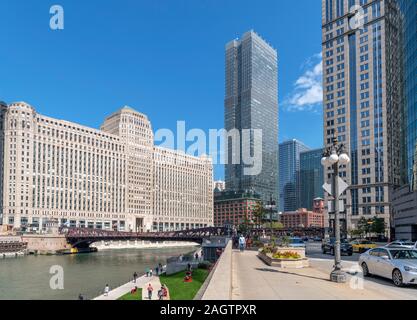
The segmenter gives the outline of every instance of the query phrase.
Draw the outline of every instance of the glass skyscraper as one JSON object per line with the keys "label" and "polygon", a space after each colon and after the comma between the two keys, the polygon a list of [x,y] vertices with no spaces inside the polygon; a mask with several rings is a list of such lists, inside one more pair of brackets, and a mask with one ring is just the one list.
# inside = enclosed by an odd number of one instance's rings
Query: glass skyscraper
{"label": "glass skyscraper", "polygon": [[299,181],[300,167],[300,153],[309,150],[309,148],[301,142],[295,139],[279,143],[279,196],[280,194],[279,203],[280,212],[296,211],[300,206],[300,201],[299,197],[300,193],[300,185]]}
{"label": "glass skyscraper", "polygon": [[[277,152],[278,146],[278,78],[277,51],[252,30],[243,35],[242,39],[229,42],[226,46],[226,62],[225,115],[225,128],[229,133],[236,130],[239,134],[237,140],[232,143],[233,139],[228,138],[225,150],[227,150],[227,163],[225,167],[226,189],[235,191],[244,190],[252,190],[261,195],[264,204],[269,201],[271,195],[276,202],[278,195],[278,156]],[[260,149],[261,157],[255,158],[256,164],[245,163],[245,150],[256,156],[256,151]],[[261,169],[255,174],[250,174],[247,169],[258,165]],[[262,132],[262,144],[257,146],[258,138],[258,132]],[[245,139],[245,132],[249,138]]]}
{"label": "glass skyscraper", "polygon": [[404,102],[406,150],[406,157],[407,161],[406,165],[408,182],[414,191],[417,191],[417,0],[398,0],[401,12],[401,19],[400,19],[402,35],[402,55],[404,68]]}
{"label": "glass skyscraper", "polygon": [[324,184],[324,172],[321,162],[322,157],[323,153],[323,149],[317,149],[309,151],[300,152],[300,173],[299,177],[300,185],[300,197],[299,195],[300,203],[300,208],[305,208],[309,210],[313,210],[313,200],[316,198],[324,198],[323,184]]}
{"label": "glass skyscraper", "polygon": [[403,77],[403,87],[398,89],[403,93],[402,99],[403,115],[401,118],[403,122],[399,128],[403,138],[403,142],[401,150],[401,158],[403,165],[400,167],[404,169],[402,182],[400,187],[395,189],[393,196],[394,225],[396,238],[409,239],[417,242],[417,0],[397,0],[400,11],[398,22],[398,27],[401,34],[399,52],[401,53]]}

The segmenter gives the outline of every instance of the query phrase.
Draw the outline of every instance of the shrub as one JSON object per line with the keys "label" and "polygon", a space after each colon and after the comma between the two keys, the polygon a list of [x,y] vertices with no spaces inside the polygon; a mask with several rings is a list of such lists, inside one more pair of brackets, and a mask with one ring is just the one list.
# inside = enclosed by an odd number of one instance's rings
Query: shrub
{"label": "shrub", "polygon": [[264,246],[264,245],[261,241],[255,240],[253,243],[253,247],[260,247],[260,248]]}
{"label": "shrub", "polygon": [[200,262],[198,266],[199,269],[207,270],[210,269],[210,268],[212,265],[213,264],[208,261],[202,261],[204,262]]}
{"label": "shrub", "polygon": [[300,259],[301,257],[298,253],[294,252],[277,252],[273,254],[273,258],[276,259]]}

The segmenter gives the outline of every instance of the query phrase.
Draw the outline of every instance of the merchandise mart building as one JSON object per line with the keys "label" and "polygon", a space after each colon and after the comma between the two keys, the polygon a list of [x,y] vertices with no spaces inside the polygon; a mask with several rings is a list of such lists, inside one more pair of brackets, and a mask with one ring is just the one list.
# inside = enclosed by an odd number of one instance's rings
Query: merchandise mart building
{"label": "merchandise mart building", "polygon": [[52,218],[57,219],[61,226],[80,227],[126,231],[162,231],[204,227],[213,225],[213,201],[212,188],[213,182],[212,161],[207,157],[195,157],[154,146],[152,127],[147,117],[129,107],[125,107],[106,118],[100,130],[90,128],[66,121],[53,119],[39,114],[28,104],[20,102],[7,106],[3,103],[0,110],[1,130],[0,148],[2,152],[1,181],[3,190],[2,199],[2,223],[24,231],[45,229],[45,223]]}

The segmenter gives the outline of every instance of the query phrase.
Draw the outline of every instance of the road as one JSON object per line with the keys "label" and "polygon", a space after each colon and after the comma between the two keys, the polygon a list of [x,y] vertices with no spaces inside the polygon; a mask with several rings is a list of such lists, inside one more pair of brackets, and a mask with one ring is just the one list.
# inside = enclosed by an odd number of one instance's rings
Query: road
{"label": "road", "polygon": [[[333,260],[334,256],[329,255],[331,254],[323,254],[321,248],[321,242],[311,242],[311,241],[307,243],[306,250],[306,254],[309,258],[326,259]],[[348,261],[357,262],[359,258],[359,253],[355,253],[351,256],[342,256],[342,261]]]}

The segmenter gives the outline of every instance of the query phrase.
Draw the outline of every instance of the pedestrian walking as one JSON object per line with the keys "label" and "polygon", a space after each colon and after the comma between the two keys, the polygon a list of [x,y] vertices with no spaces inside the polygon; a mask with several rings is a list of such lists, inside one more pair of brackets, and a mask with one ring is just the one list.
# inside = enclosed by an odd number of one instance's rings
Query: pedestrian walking
{"label": "pedestrian walking", "polygon": [[133,277],[133,281],[135,284],[138,276],[138,274],[136,272],[134,272]]}
{"label": "pedestrian walking", "polygon": [[163,266],[160,262],[159,264],[159,268],[161,275],[163,272]]}
{"label": "pedestrian walking", "polygon": [[159,266],[156,266],[155,269],[156,276],[159,276]]}
{"label": "pedestrian walking", "polygon": [[108,294],[110,290],[109,286],[107,283],[104,289],[104,295],[107,296],[108,296]]}
{"label": "pedestrian walking", "polygon": [[239,248],[241,252],[243,252],[245,248],[246,242],[246,240],[244,236],[242,234],[239,238]]}
{"label": "pedestrian walking", "polygon": [[152,268],[150,268],[149,273],[150,277],[154,276],[153,275],[153,271]]}
{"label": "pedestrian walking", "polygon": [[153,288],[150,282],[147,288],[148,294],[148,299],[151,300],[152,298]]}
{"label": "pedestrian walking", "polygon": [[199,255],[197,251],[195,254],[195,260],[199,261],[197,260],[199,260]]}
{"label": "pedestrian walking", "polygon": [[150,270],[148,269],[150,268],[147,268],[145,269],[146,277],[149,277]]}

